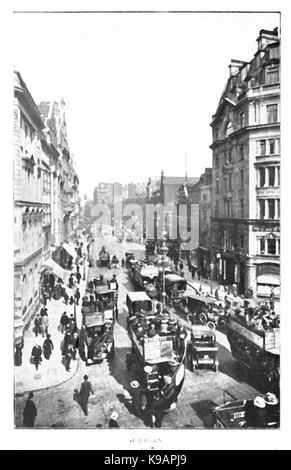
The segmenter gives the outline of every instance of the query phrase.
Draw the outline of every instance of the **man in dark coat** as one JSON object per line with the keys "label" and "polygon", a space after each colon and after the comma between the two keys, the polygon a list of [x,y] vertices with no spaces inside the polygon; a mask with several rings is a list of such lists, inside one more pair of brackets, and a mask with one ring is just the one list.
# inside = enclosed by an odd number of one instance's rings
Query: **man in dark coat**
{"label": "man in dark coat", "polygon": [[35,419],[37,415],[37,410],[35,405],[32,399],[34,395],[32,394],[34,393],[30,392],[27,399],[25,407],[23,411],[23,422],[24,426],[29,427],[29,428],[34,427]]}
{"label": "man in dark coat", "polygon": [[52,353],[52,351],[54,348],[51,338],[51,335],[49,334],[47,334],[47,336],[43,344],[43,348],[44,356],[47,360],[49,359]]}
{"label": "man in dark coat", "polygon": [[94,393],[91,382],[88,380],[88,376],[84,374],[84,381],[82,382],[79,394],[79,402],[81,407],[83,411],[86,416],[88,415],[88,401],[90,394],[94,395]]}
{"label": "man in dark coat", "polygon": [[69,288],[73,288],[74,284],[73,276],[71,275],[70,274],[69,281]]}
{"label": "man in dark coat", "polygon": [[75,301],[76,305],[79,305],[79,301],[81,296],[79,289],[80,288],[77,288],[74,297],[75,295]]}
{"label": "man in dark coat", "polygon": [[182,355],[184,351],[184,348],[185,340],[187,337],[187,331],[183,325],[181,321],[178,321],[176,335],[176,346],[178,355]]}
{"label": "man in dark coat", "polygon": [[72,344],[69,343],[66,351],[65,358],[65,365],[66,371],[70,371],[70,363],[73,357],[73,353],[74,353]]}
{"label": "man in dark coat", "polygon": [[63,295],[66,306],[67,305],[69,300],[69,297],[66,291],[65,291]]}
{"label": "man in dark coat", "polygon": [[78,284],[80,284],[81,277],[82,277],[79,271],[77,271],[76,276]]}
{"label": "man in dark coat", "polygon": [[119,425],[117,421],[118,415],[118,413],[117,412],[113,412],[111,415],[109,422],[109,428],[119,428]]}
{"label": "man in dark coat", "polygon": [[42,323],[42,317],[38,314],[37,314],[34,321],[34,332],[36,337],[39,335],[37,334],[41,334],[42,327],[41,329]]}
{"label": "man in dark coat", "polygon": [[18,342],[15,346],[14,361],[15,366],[21,366],[22,364],[22,353],[23,343],[19,344]]}
{"label": "man in dark coat", "polygon": [[41,349],[40,345],[37,344],[33,347],[31,355],[32,359],[33,358],[36,369],[37,371],[39,365],[42,360],[42,347]]}
{"label": "man in dark coat", "polygon": [[61,332],[64,333],[69,322],[69,319],[66,313],[67,312],[64,312],[61,317],[60,320]]}
{"label": "man in dark coat", "polygon": [[73,341],[72,336],[70,332],[67,332],[65,335],[64,339],[62,343],[62,356],[64,356],[65,358],[68,348],[69,344],[72,345]]}

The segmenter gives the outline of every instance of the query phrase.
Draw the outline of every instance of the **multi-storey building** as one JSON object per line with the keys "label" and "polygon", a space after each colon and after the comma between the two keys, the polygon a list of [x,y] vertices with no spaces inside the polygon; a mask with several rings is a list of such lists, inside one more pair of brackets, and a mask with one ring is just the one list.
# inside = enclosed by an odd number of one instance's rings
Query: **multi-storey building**
{"label": "multi-storey building", "polygon": [[25,329],[29,324],[32,317],[38,309],[44,274],[47,262],[52,250],[52,245],[58,245],[72,236],[78,225],[80,208],[78,189],[78,178],[68,151],[64,112],[64,103],[56,104],[44,103],[38,108],[19,72],[15,71],[14,76],[14,231],[15,235],[14,252],[15,339],[22,337]]}
{"label": "multi-storey building", "polygon": [[40,269],[44,260],[49,256],[51,218],[51,202],[50,198],[51,190],[50,167],[50,148],[43,135],[44,124],[41,118],[38,108],[31,95],[19,72],[15,71],[14,76],[14,231],[15,235],[14,244],[14,257],[15,333],[16,337],[22,336],[23,330],[39,306],[39,291]]}
{"label": "multi-storey building", "polygon": [[94,190],[94,196],[93,194],[94,200],[94,204],[107,204],[109,205],[113,203],[113,184],[111,183],[100,182],[96,188]]}
{"label": "multi-storey building", "polygon": [[66,240],[71,239],[79,224],[80,208],[80,199],[78,189],[79,182],[72,157],[69,150],[66,125],[65,108],[65,103],[62,98],[60,101],[46,102],[41,102],[38,107],[46,126],[46,131],[49,137],[51,145],[51,183],[53,241],[56,246]]}
{"label": "multi-storey building", "polygon": [[213,141],[211,147],[213,154],[212,201],[212,261],[215,266],[215,274],[217,279],[228,284],[237,283],[241,293],[246,293],[249,287],[260,298],[268,297],[272,288],[279,297],[280,273],[280,88],[280,43],[277,27],[273,31],[261,30],[257,39],[258,47],[251,62],[232,60],[230,66],[230,75],[211,123],[213,134]]}
{"label": "multi-storey building", "polygon": [[[180,233],[189,228],[192,222],[182,208],[182,204],[186,205],[195,201],[190,198],[191,189],[200,179],[196,177],[166,177],[162,170],[160,180],[153,181],[149,180],[147,187],[147,193],[146,202],[147,206],[146,217],[146,226],[145,237],[151,246],[158,246],[164,229],[168,235],[168,241],[169,255],[177,261],[181,253],[181,242],[180,238],[184,238],[185,234]],[[186,222],[183,221],[184,218],[188,218]],[[151,211],[148,209],[152,205]],[[157,210],[153,210],[155,205]],[[163,209],[160,212],[159,208]]]}

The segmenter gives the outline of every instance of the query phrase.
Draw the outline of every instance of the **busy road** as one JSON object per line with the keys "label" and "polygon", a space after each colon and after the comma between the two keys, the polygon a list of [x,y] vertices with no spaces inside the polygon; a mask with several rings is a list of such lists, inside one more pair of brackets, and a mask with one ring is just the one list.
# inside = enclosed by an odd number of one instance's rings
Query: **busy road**
{"label": "busy road", "polygon": [[[130,383],[136,379],[134,368],[128,372],[126,365],[126,355],[131,349],[131,342],[128,335],[126,320],[127,316],[127,309],[125,304],[126,294],[133,289],[126,268],[122,268],[120,262],[115,269],[98,268],[94,262],[94,267],[89,268],[89,277],[102,272],[107,279],[111,278],[113,273],[116,273],[119,286],[118,316],[114,331],[115,353],[114,358],[110,360],[106,359],[102,363],[88,366],[79,358],[78,365],[75,375],[66,382],[52,388],[43,389],[34,393],[34,400],[38,410],[37,420],[35,426],[45,428],[55,427],[60,428],[106,428],[113,412],[118,414],[118,425],[123,428],[144,428],[149,425],[141,416],[137,414],[131,402]],[[176,408],[164,414],[161,423],[161,428],[203,428],[212,427],[212,408],[230,400],[250,398],[255,397],[258,393],[251,385],[242,381],[236,361],[232,357],[226,336],[222,332],[217,332],[217,338],[219,346],[218,358],[220,363],[218,372],[206,369],[192,371],[186,368],[184,385],[180,394]],[[95,262],[102,245],[112,254],[116,254],[119,260],[123,259],[126,249],[133,244],[126,242],[118,242],[115,237],[110,234],[101,235],[93,228],[94,243],[91,247],[91,254]],[[73,397],[75,389],[79,389],[85,373],[92,384],[94,393],[89,399],[88,416],[84,415],[83,411]],[[22,427],[22,414],[25,401],[24,394],[15,398],[15,421],[16,427]],[[170,313],[174,319],[180,319],[185,326],[189,328],[185,314],[172,308]],[[78,328],[81,320],[78,316]]]}

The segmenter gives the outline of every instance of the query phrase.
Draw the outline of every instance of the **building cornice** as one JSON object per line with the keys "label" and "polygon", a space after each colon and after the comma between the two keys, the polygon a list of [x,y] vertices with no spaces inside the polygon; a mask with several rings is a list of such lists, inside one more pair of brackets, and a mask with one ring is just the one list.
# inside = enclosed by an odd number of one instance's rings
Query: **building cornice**
{"label": "building cornice", "polygon": [[16,268],[20,268],[27,264],[36,257],[42,252],[42,248],[40,248],[37,250],[25,259],[19,262],[14,263],[14,267]]}
{"label": "building cornice", "polygon": [[14,90],[15,94],[24,107],[35,124],[39,129],[44,129],[45,125],[42,120],[37,107],[36,105],[28,95],[28,94],[25,89],[24,89],[20,86],[15,85]]}
{"label": "building cornice", "polygon": [[258,130],[265,129],[270,129],[279,128],[280,130],[280,123],[278,122],[279,123],[261,124],[253,125],[244,127],[239,129],[228,136],[226,138],[217,140],[210,145],[209,148],[212,149],[216,147],[224,144],[228,142],[231,142],[232,139],[237,137],[241,135],[242,134],[247,133]]}

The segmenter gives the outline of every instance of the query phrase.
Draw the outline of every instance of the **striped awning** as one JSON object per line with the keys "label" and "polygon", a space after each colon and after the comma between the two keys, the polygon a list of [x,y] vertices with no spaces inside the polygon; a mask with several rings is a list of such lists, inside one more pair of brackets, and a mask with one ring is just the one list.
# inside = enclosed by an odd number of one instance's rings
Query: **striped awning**
{"label": "striped awning", "polygon": [[64,282],[65,276],[66,278],[67,273],[64,269],[55,262],[52,258],[49,258],[45,261],[44,261],[43,265],[51,270],[57,277],[62,279]]}
{"label": "striped awning", "polygon": [[280,285],[280,281],[279,276],[278,276],[274,274],[266,274],[262,275],[259,275],[257,278],[257,283],[260,284],[271,285],[278,286]]}
{"label": "striped awning", "polygon": [[73,260],[76,256],[76,253],[75,248],[72,244],[64,243],[63,242],[62,246],[67,252],[69,255],[73,257]]}

